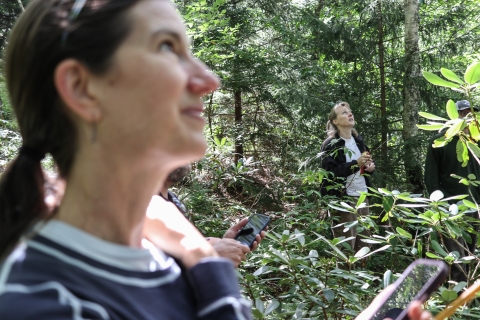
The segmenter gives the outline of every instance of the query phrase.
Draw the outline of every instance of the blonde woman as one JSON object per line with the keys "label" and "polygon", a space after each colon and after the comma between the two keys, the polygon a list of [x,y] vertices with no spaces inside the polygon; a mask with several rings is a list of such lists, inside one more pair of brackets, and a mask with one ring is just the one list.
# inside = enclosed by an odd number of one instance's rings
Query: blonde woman
{"label": "blonde woman", "polygon": [[[333,173],[334,175],[333,183],[325,183],[322,189],[322,195],[333,195],[339,197],[347,196],[358,198],[361,192],[367,192],[370,182],[368,177],[375,169],[375,165],[369,152],[368,148],[361,137],[354,128],[355,122],[350,106],[347,102],[339,102],[334,106],[329,115],[327,125],[327,133],[328,137],[322,145],[321,151],[325,154],[322,160],[322,168]],[[355,226],[343,233],[343,227],[332,228],[335,237],[345,236],[346,237],[355,237],[348,242],[354,251],[359,250],[364,245],[357,236],[357,230]],[[340,211],[335,211],[331,214],[338,219],[338,223],[340,224],[356,221],[358,217],[354,214]],[[367,206],[358,210],[359,215],[368,215],[369,211]],[[342,188],[334,188],[335,183],[343,185]],[[365,230],[362,234],[369,235]],[[361,174],[362,171],[367,174]]]}

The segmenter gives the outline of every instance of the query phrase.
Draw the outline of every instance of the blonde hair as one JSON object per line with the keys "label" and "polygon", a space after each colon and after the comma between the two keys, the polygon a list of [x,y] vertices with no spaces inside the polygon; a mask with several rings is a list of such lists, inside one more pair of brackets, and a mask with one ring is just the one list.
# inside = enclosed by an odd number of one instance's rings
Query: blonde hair
{"label": "blonde hair", "polygon": [[[342,107],[346,107],[350,109],[350,107],[349,103],[341,101],[340,101],[335,104],[335,105],[331,110],[328,116],[328,120],[327,122],[326,129],[327,137],[336,137],[334,136],[338,133],[338,129],[337,127],[333,122],[337,117],[337,108]],[[352,133],[354,137],[358,136],[358,132],[354,129],[352,127]]]}

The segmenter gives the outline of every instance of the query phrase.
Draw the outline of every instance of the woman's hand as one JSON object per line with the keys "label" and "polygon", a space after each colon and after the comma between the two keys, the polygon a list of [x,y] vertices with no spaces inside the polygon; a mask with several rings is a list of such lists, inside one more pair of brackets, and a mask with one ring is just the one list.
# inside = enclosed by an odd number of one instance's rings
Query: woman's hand
{"label": "woman's hand", "polygon": [[375,169],[375,163],[372,161],[368,161],[365,165],[365,171],[369,172],[373,172]]}
{"label": "woman's hand", "polygon": [[[377,296],[368,307],[368,308],[363,311],[355,320],[370,320],[374,312],[380,307],[383,302],[383,298],[391,294],[394,290],[394,286],[390,285],[380,292]],[[422,309],[421,303],[417,301],[413,301],[409,306],[408,315],[410,320],[429,320],[433,317],[429,312]],[[382,320],[393,320],[389,318],[386,318]]]}
{"label": "woman's hand", "polygon": [[[235,239],[235,238],[238,233],[248,222],[248,218],[244,218],[244,219],[234,225],[230,227],[224,235],[223,238]],[[252,246],[251,251],[255,250],[263,239],[264,239],[266,235],[266,231],[262,231],[259,235],[256,236],[256,240],[253,242]],[[267,227],[265,230],[269,229]]]}
{"label": "woman's hand", "polygon": [[357,162],[360,167],[364,166],[366,163],[370,161],[371,163],[371,155],[369,153],[365,152],[357,159]]}
{"label": "woman's hand", "polygon": [[143,232],[144,236],[160,249],[172,256],[180,260],[186,268],[190,268],[197,264],[203,258],[219,255],[203,236],[183,215],[173,204],[166,201],[159,196],[153,196],[148,208]]}
{"label": "woman's hand", "polygon": [[230,259],[233,263],[236,268],[241,262],[246,260],[246,254],[251,251],[249,247],[233,239],[223,238],[214,243],[213,247],[220,256],[226,258]]}

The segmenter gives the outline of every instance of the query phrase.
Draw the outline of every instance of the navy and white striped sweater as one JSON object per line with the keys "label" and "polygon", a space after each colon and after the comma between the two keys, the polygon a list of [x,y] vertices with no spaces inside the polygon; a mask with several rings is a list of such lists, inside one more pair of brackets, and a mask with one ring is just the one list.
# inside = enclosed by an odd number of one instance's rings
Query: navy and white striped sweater
{"label": "navy and white striped sweater", "polygon": [[238,320],[251,319],[250,303],[240,297],[238,284],[233,266],[229,260],[221,258],[211,258],[203,260],[188,271],[181,270],[174,260],[156,248],[148,241],[143,242],[145,249],[127,247],[104,241],[64,223],[53,220],[45,224],[32,239],[22,241],[19,245],[0,266],[0,320],[45,319],[54,320],[79,319],[177,320],[198,319]]}

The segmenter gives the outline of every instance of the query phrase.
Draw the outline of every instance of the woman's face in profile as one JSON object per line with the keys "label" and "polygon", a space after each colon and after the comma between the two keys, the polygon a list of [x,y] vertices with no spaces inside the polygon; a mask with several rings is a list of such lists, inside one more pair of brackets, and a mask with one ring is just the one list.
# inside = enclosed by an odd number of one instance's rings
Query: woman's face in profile
{"label": "woman's face in profile", "polygon": [[143,153],[156,154],[163,157],[167,156],[185,159],[185,163],[202,157],[207,145],[203,136],[203,96],[217,89],[219,85],[218,78],[208,70],[204,64],[192,56],[189,48],[190,44],[182,21],[172,4],[166,0],[142,0],[129,11],[132,28],[131,32],[114,54],[112,68],[106,75],[99,76],[95,83],[103,107],[102,120],[99,127],[99,135],[109,135],[106,141],[116,148],[124,148],[133,154]]}

